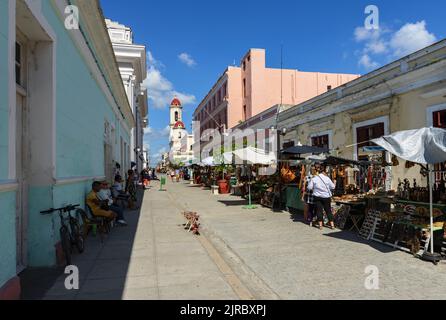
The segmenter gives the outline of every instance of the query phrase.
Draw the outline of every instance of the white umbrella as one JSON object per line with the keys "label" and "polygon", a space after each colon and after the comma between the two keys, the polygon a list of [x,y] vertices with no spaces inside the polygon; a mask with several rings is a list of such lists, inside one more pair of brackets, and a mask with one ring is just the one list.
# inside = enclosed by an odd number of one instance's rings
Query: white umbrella
{"label": "white umbrella", "polygon": [[421,164],[426,164],[429,172],[430,209],[430,236],[431,260],[435,262],[438,260],[434,255],[433,232],[433,201],[432,197],[433,183],[433,172],[432,167],[434,164],[441,163],[446,161],[446,130],[439,128],[430,127],[412,130],[401,131],[370,141],[382,147],[389,152],[405,160]]}
{"label": "white umbrella", "polygon": [[201,163],[204,166],[215,166],[215,163],[213,157],[211,156],[212,157],[208,157],[202,160]]}

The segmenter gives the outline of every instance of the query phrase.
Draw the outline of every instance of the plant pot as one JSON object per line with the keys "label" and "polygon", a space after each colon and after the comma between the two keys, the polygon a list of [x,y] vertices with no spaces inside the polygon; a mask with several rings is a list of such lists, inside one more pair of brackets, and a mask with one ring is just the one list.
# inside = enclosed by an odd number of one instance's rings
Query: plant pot
{"label": "plant pot", "polygon": [[230,192],[229,188],[229,184],[227,180],[219,180],[218,183],[219,189],[219,193],[222,194],[228,194]]}

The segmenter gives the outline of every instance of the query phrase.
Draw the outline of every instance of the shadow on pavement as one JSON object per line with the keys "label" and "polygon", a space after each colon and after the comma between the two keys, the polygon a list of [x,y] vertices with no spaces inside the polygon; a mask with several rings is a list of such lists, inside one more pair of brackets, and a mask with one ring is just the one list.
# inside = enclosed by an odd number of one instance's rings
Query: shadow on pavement
{"label": "shadow on pavement", "polygon": [[354,242],[355,243],[361,243],[361,244],[369,246],[380,252],[384,253],[388,253],[396,251],[396,249],[394,249],[388,246],[375,242],[366,240],[360,237],[358,234],[351,231],[337,231],[339,232],[324,234],[324,236],[325,236],[337,239]]}
{"label": "shadow on pavement", "polygon": [[[67,290],[64,284],[66,275],[64,273],[65,267],[28,268],[20,274],[21,285],[22,289],[21,300],[40,300],[44,299],[55,300],[71,300],[75,299],[86,300],[118,300],[122,298],[132,252],[134,240],[139,220],[144,195],[144,191],[138,187],[138,195],[137,210],[132,211],[128,209],[123,213],[129,226],[112,228],[111,233],[105,236],[102,244],[99,235],[94,236],[90,233],[85,242],[85,250],[82,254],[78,254],[75,248],[72,257],[72,264],[79,268],[79,282],[80,290]],[[148,190],[145,192],[154,192]]]}
{"label": "shadow on pavement", "polygon": [[219,200],[217,201],[227,206],[241,206],[248,205],[249,203],[248,201],[244,199],[239,199],[241,200]]}

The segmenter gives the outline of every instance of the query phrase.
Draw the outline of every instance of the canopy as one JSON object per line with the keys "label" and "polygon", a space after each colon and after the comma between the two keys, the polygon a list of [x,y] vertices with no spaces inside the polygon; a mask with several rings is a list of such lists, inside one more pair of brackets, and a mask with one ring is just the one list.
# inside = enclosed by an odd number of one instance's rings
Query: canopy
{"label": "canopy", "polygon": [[422,164],[432,164],[441,163],[446,161],[446,130],[439,128],[429,127],[431,128],[424,128],[397,132],[377,139],[372,140],[372,142],[382,147],[391,153],[405,160]]}
{"label": "canopy", "polygon": [[256,148],[250,146],[245,148],[236,150],[231,152],[227,152],[223,154],[224,162],[229,164],[233,162],[233,155],[234,157],[235,164],[243,164],[245,160],[249,164],[256,164],[269,165],[275,163],[277,159],[275,152],[266,152],[265,150]]}
{"label": "canopy", "polygon": [[424,252],[423,257],[434,262],[441,260],[439,255],[434,253],[433,214],[433,191],[434,177],[432,169],[433,164],[441,163],[446,161],[446,130],[439,128],[428,127],[419,129],[396,132],[390,135],[385,136],[371,141],[382,147],[391,153],[405,160],[421,164],[427,164],[429,169],[430,221],[430,254]]}
{"label": "canopy", "polygon": [[292,155],[299,154],[318,154],[327,153],[329,152],[328,148],[323,148],[311,146],[307,146],[303,145],[301,146],[295,146],[285,149],[280,152],[283,154],[288,154]]}
{"label": "canopy", "polygon": [[214,166],[216,165],[212,156],[206,158],[201,161],[200,165],[205,166]]}

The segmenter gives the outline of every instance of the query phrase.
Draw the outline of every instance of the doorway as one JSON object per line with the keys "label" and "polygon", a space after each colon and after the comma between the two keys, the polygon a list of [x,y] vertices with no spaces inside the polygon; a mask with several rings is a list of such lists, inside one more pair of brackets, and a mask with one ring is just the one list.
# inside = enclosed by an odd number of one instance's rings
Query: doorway
{"label": "doorway", "polygon": [[17,274],[27,267],[27,233],[28,211],[28,193],[29,183],[28,175],[29,153],[29,145],[28,141],[29,135],[29,127],[28,123],[29,119],[27,109],[27,86],[28,82],[27,63],[27,49],[28,40],[18,28],[16,34],[15,56],[16,98],[16,176],[18,187],[16,197],[16,260]]}

